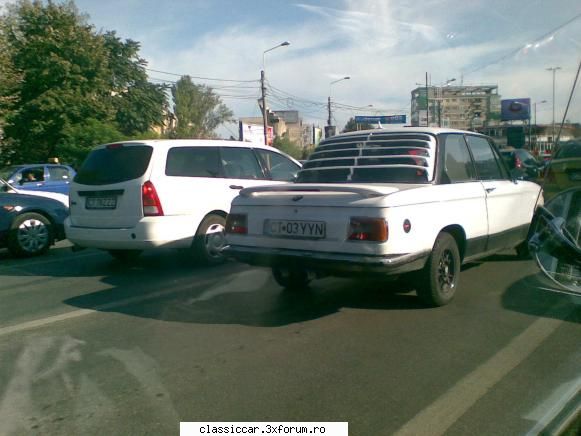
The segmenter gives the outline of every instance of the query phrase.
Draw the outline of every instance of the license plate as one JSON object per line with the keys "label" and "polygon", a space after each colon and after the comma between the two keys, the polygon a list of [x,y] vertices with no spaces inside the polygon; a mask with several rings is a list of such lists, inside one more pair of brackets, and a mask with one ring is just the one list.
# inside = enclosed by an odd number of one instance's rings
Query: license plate
{"label": "license plate", "polygon": [[265,234],[272,236],[281,237],[297,238],[318,239],[325,238],[326,230],[326,222],[310,221],[280,220],[267,220],[265,223]]}
{"label": "license plate", "polygon": [[86,197],[86,209],[115,209],[117,202],[117,197]]}

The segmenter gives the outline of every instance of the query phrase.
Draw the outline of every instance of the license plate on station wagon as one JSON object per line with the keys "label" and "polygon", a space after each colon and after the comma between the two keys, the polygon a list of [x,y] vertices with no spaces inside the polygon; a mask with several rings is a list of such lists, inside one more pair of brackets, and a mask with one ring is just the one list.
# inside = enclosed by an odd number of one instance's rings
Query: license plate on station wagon
{"label": "license plate on station wagon", "polygon": [[87,197],[85,205],[86,209],[115,209],[117,202],[117,197]]}
{"label": "license plate on station wagon", "polygon": [[326,232],[326,223],[318,221],[307,221],[285,220],[266,220],[265,225],[264,233],[271,236],[280,237],[316,239],[320,239],[325,238]]}

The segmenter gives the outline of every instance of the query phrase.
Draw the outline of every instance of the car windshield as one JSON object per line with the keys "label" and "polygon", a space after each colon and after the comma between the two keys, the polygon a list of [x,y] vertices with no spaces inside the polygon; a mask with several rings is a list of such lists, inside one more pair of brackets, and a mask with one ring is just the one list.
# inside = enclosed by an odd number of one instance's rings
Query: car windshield
{"label": "car windshield", "polygon": [[8,180],[13,173],[19,169],[19,167],[15,166],[9,166],[11,167],[7,167],[0,169],[0,178],[7,180]]}
{"label": "car windshield", "polygon": [[581,157],[581,142],[576,143],[567,144],[569,143],[563,144],[562,149],[556,153],[555,158],[560,159],[577,158]]}

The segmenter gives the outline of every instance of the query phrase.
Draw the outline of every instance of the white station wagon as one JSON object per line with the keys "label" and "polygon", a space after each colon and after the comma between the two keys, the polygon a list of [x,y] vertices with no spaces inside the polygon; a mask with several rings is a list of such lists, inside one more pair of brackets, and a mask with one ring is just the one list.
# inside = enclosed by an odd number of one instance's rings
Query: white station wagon
{"label": "white station wagon", "polygon": [[76,176],[70,190],[70,215],[64,225],[68,239],[80,248],[91,247],[106,250],[113,256],[122,260],[132,259],[144,249],[161,247],[191,249],[193,256],[201,263],[216,264],[224,260],[221,252],[224,242],[224,224],[231,202],[241,189],[248,187],[285,183],[293,179],[301,166],[297,161],[271,147],[235,141],[205,140],[150,140],[122,142],[98,146],[88,156]]}
{"label": "white station wagon", "polygon": [[313,277],[328,275],[343,276],[357,274],[408,274],[414,283],[419,297],[428,305],[444,305],[451,301],[456,292],[461,264],[507,249],[516,248],[519,255],[526,255],[526,239],[537,202],[542,200],[540,185],[530,182],[512,179],[492,140],[478,133],[438,128],[399,128],[352,132],[324,140],[305,163],[295,184],[244,189],[234,200],[226,226],[227,254],[245,263],[272,267],[275,280],[287,289],[303,289]]}

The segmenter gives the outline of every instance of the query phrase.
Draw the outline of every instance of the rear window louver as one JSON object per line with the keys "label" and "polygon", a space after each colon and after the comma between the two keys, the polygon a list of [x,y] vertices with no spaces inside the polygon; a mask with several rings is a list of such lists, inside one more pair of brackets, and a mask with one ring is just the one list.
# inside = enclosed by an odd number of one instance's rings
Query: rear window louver
{"label": "rear window louver", "polygon": [[405,134],[372,133],[364,135],[354,135],[332,138],[322,141],[304,164],[299,176],[299,181],[360,182],[385,182],[424,183],[432,179],[433,173],[435,145],[435,137],[425,134]]}

